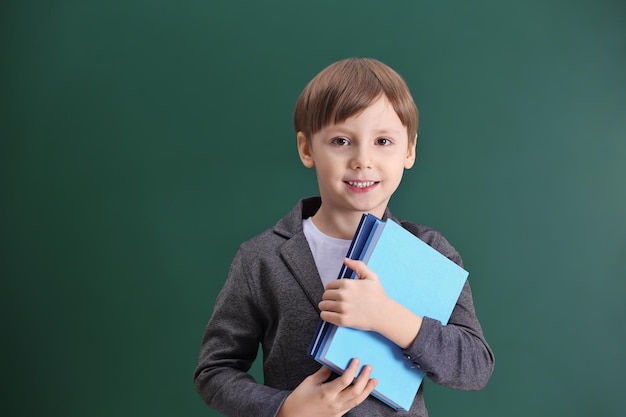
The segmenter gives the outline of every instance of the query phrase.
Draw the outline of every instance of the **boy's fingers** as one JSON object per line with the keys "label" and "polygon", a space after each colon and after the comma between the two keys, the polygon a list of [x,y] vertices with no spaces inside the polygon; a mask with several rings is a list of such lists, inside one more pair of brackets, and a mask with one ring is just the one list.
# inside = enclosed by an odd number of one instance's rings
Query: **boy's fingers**
{"label": "boy's fingers", "polygon": [[355,389],[355,391],[359,392],[363,391],[367,383],[370,379],[372,368],[370,365],[365,365],[361,370],[361,371],[358,376],[354,381],[353,385]]}
{"label": "boy's fingers", "polygon": [[371,379],[372,366],[366,365],[361,370],[358,376],[351,385],[345,388],[342,393],[344,399],[351,408],[361,403],[369,396],[376,386],[378,382],[376,379]]}
{"label": "boy's fingers", "polygon": [[359,359],[355,358],[351,360],[349,365],[341,376],[334,380],[336,384],[340,385],[340,389],[342,390],[350,386],[354,381],[359,368],[359,363],[360,363]]}

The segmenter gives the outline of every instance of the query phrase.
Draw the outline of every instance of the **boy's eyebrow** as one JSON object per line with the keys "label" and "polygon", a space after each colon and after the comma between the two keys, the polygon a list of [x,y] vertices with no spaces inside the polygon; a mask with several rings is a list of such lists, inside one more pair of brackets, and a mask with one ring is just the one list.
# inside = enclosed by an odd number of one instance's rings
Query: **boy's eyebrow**
{"label": "boy's eyebrow", "polygon": [[392,134],[395,135],[402,133],[402,131],[400,130],[392,129],[388,129],[382,128],[384,129],[378,129],[374,130],[374,133],[378,135]]}

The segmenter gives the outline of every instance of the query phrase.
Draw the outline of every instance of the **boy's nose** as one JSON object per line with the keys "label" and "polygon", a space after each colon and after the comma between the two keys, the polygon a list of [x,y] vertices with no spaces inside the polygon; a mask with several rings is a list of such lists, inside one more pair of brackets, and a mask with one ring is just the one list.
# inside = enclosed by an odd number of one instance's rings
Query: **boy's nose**
{"label": "boy's nose", "polygon": [[367,147],[363,146],[357,149],[352,159],[351,164],[351,168],[356,170],[357,169],[362,169],[371,168],[372,164],[371,155]]}

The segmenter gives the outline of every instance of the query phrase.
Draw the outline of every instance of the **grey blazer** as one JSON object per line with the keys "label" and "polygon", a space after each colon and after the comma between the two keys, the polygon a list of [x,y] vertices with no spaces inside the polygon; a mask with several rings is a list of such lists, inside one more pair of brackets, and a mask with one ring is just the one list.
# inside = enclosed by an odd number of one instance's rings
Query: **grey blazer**
{"label": "grey blazer", "polygon": [[[319,369],[320,365],[307,356],[307,351],[320,319],[318,306],[324,290],[302,228],[302,220],[313,215],[320,206],[320,198],[314,197],[303,200],[272,228],[242,244],[232,263],[227,280],[219,294],[202,340],[198,364],[194,374],[196,389],[207,404],[230,417],[274,417],[286,397],[302,380]],[[405,357],[417,367],[426,371],[429,378],[439,384],[458,389],[475,390],[483,388],[487,383],[494,368],[494,356],[484,337],[475,313],[469,283],[466,283],[448,324],[444,327],[438,321],[425,317],[420,331],[413,344],[404,351]],[[399,414],[372,396],[345,415],[350,417],[405,416],[424,417],[428,415],[420,389],[409,412]],[[407,222],[400,222],[404,227],[461,266],[461,257],[440,233],[426,227]],[[262,347],[264,380],[257,382],[247,373],[257,354],[260,343]],[[388,211],[385,216],[393,218]]]}

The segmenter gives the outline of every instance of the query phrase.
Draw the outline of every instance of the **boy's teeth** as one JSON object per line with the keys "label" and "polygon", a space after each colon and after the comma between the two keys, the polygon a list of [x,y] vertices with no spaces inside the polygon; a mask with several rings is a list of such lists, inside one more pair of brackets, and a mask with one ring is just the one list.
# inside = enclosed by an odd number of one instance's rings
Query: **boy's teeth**
{"label": "boy's teeth", "polygon": [[349,184],[354,187],[361,188],[365,188],[371,186],[375,183],[374,181],[362,182],[348,181]]}

